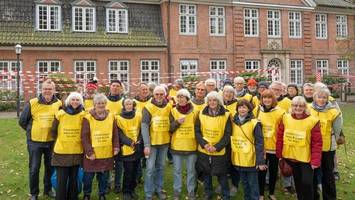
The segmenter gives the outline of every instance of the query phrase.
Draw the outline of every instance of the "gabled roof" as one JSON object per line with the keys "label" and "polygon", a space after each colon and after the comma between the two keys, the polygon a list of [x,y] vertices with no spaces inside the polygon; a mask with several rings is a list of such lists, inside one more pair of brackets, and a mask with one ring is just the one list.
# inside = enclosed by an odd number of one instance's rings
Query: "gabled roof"
{"label": "gabled roof", "polygon": [[355,4],[353,3],[349,0],[348,1],[346,0],[313,0],[315,1],[317,5],[325,6],[340,7],[351,8],[355,8]]}
{"label": "gabled roof", "polygon": [[121,8],[119,9],[125,8],[129,8],[121,1],[123,0],[113,0],[104,6],[107,8],[118,8],[116,9]]}
{"label": "gabled roof", "polygon": [[75,1],[71,3],[71,5],[76,6],[89,6],[94,7],[95,5],[92,1],[88,0],[75,0]]}

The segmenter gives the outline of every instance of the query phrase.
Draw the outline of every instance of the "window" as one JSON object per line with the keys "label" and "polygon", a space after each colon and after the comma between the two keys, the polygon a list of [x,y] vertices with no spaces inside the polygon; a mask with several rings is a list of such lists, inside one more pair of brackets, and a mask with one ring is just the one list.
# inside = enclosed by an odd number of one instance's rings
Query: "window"
{"label": "window", "polygon": [[301,60],[291,60],[290,63],[290,83],[296,84],[298,85],[302,85],[303,83],[303,61]]}
{"label": "window", "polygon": [[322,76],[327,75],[329,74],[328,65],[328,60],[317,60],[316,63],[316,69],[318,74],[318,71],[321,75]]}
{"label": "window", "polygon": [[225,34],[225,11],[224,7],[216,7],[212,6],[209,8],[210,24],[210,35],[217,36],[224,36]]}
{"label": "window", "polygon": [[129,88],[129,61],[125,60],[111,60],[113,61],[109,61],[109,78],[110,82],[113,80],[119,80],[125,85],[125,89],[128,90]]}
{"label": "window", "polygon": [[159,60],[142,60],[141,63],[141,78],[142,82],[148,83],[150,82],[159,83],[159,73],[160,65]]}
{"label": "window", "polygon": [[258,36],[258,10],[256,9],[244,9],[244,32],[245,36]]}
{"label": "window", "polygon": [[128,33],[128,13],[126,9],[107,9],[106,12],[106,28],[107,32],[114,33]]}
{"label": "window", "polygon": [[56,5],[36,5],[36,29],[42,31],[60,31],[61,29],[61,7]]}
{"label": "window", "polygon": [[224,80],[228,79],[227,78],[227,74],[225,73],[226,69],[226,60],[211,60],[210,63],[210,70],[212,73],[211,72],[210,78],[214,78],[217,82],[217,87],[221,87],[223,84]]}
{"label": "window", "polygon": [[[0,89],[11,90],[16,90],[17,88],[17,61],[0,61]],[[21,81],[20,86],[20,92],[22,92],[22,78],[19,80]],[[22,66],[22,62],[20,62],[20,74],[21,72]]]}
{"label": "window", "polygon": [[348,37],[347,36],[347,16],[343,15],[337,15],[336,18],[336,27],[337,37],[342,38]]}
{"label": "window", "polygon": [[327,15],[325,14],[316,14],[316,38],[319,39],[327,39]]}
{"label": "window", "polygon": [[89,7],[73,7],[73,17],[72,15],[73,23],[73,31],[91,32],[95,32],[96,28],[96,13],[95,8]]}
{"label": "window", "polygon": [[246,61],[245,62],[245,70],[248,71],[253,71],[258,70],[260,65],[260,61],[256,60],[248,60]]}
{"label": "window", "polygon": [[80,82],[85,83],[86,83],[95,77],[96,77],[96,61],[76,61],[74,62],[75,74],[75,79]]}
{"label": "window", "polygon": [[61,68],[60,61],[38,61],[37,64],[38,78],[38,82],[37,93],[40,93],[41,91],[42,83],[45,81],[49,74],[62,71],[61,70]]}
{"label": "window", "polygon": [[337,60],[337,65],[338,73],[339,73],[343,75],[348,75],[349,73],[349,69],[348,60]]}
{"label": "window", "polygon": [[198,63],[197,60],[181,60],[180,63],[181,77],[183,78],[189,76],[196,76],[197,74],[197,67]]}
{"label": "window", "polygon": [[191,35],[195,35],[196,33],[196,6],[194,5],[190,5],[182,4],[181,3],[179,12],[180,14],[180,34]]}
{"label": "window", "polygon": [[299,12],[289,12],[289,37],[294,38],[301,38],[301,31],[302,33],[301,26],[302,22],[301,21],[301,13]]}
{"label": "window", "polygon": [[280,37],[281,35],[281,28],[280,19],[281,21],[280,11],[274,10],[268,10],[267,14],[268,26],[268,36],[271,37]]}

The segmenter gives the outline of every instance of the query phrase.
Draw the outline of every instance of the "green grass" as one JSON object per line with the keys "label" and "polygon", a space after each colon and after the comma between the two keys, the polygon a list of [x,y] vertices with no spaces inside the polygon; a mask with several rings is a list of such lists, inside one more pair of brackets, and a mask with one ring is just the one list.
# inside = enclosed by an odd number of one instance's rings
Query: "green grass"
{"label": "green grass", "polygon": [[[17,120],[13,119],[0,119],[0,145],[1,149],[0,154],[0,200],[15,199],[22,200],[28,198],[28,156],[26,148],[26,137],[24,131],[21,130],[17,124]],[[337,152],[338,158],[338,165],[341,176],[341,180],[337,182],[337,189],[338,199],[350,200],[354,199],[355,191],[355,182],[354,178],[355,170],[355,161],[353,157],[355,154],[355,147],[352,143],[355,139],[355,112],[355,104],[350,104],[342,106],[344,120],[344,133],[346,134],[347,144],[347,151],[348,157],[345,156],[344,146],[340,147]],[[165,189],[168,193],[168,195],[172,195],[172,166],[167,164],[167,168],[165,178]],[[297,199],[293,196],[285,195],[281,192],[281,181],[277,182],[276,196],[279,199]],[[138,185],[137,192],[143,200],[144,193],[142,185]],[[107,199],[122,199],[122,196],[111,193],[109,194]],[[236,198],[232,199],[242,199],[242,190],[239,190]],[[198,193],[201,196],[203,192],[202,188],[200,186]],[[93,199],[98,199],[95,194],[96,188],[92,195]],[[43,187],[41,174],[40,182],[41,192]],[[187,193],[185,188],[183,194]],[[43,168],[41,168],[41,172],[43,173]]]}

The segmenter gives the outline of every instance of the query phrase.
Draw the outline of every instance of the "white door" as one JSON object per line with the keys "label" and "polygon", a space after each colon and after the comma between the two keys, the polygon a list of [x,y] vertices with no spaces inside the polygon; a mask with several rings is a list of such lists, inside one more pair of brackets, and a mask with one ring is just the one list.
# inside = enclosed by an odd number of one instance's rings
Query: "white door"
{"label": "white door", "polygon": [[267,67],[267,71],[268,79],[271,81],[281,81],[281,63],[279,59],[273,58],[275,59],[270,60],[270,61]]}

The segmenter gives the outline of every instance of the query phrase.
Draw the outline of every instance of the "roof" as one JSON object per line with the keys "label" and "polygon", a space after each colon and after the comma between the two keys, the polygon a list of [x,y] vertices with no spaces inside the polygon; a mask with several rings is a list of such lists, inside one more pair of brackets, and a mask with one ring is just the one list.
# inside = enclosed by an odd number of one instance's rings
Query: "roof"
{"label": "roof", "polygon": [[355,8],[355,4],[353,3],[349,0],[313,0],[315,1],[317,5],[326,6],[342,7],[351,8]]}
{"label": "roof", "polygon": [[163,47],[167,45],[164,37],[161,18],[160,5],[150,4],[146,4],[124,3],[128,8],[128,15],[129,21],[128,30],[128,34],[108,33],[105,31],[106,17],[105,6],[109,2],[105,1],[91,0],[96,6],[96,32],[91,33],[81,32],[72,32],[71,0],[62,0],[62,31],[55,32],[47,31],[35,31],[35,13],[36,5],[33,0],[13,0],[11,1],[0,1],[0,45],[5,46],[15,45],[17,43],[29,46],[54,46],[109,47]]}

